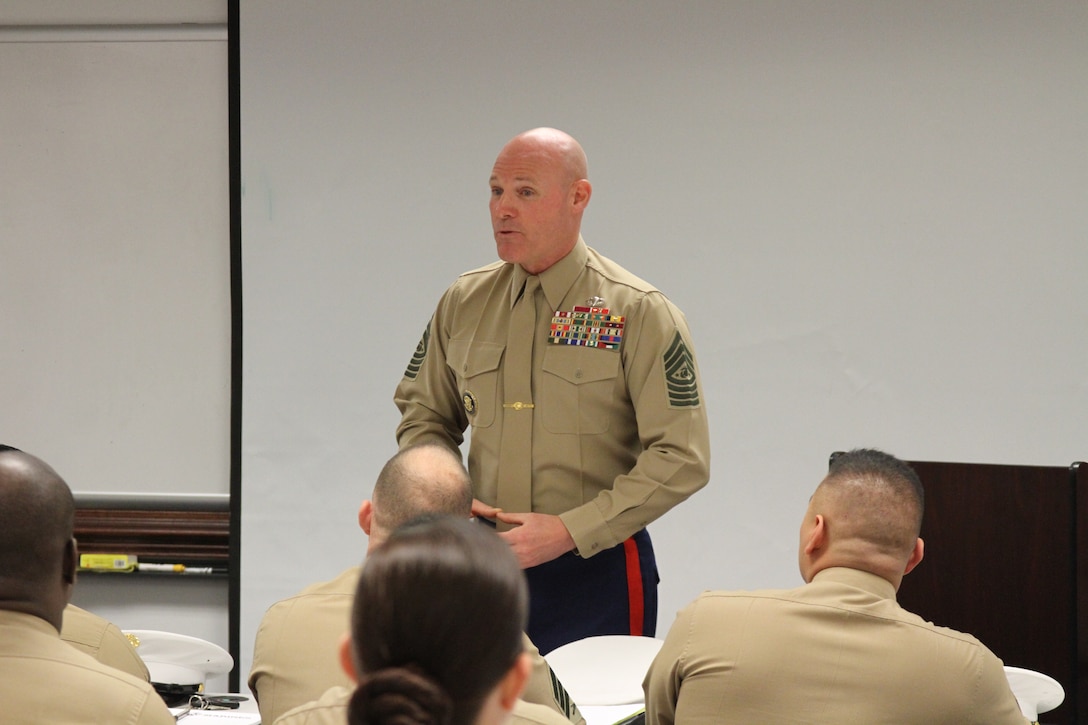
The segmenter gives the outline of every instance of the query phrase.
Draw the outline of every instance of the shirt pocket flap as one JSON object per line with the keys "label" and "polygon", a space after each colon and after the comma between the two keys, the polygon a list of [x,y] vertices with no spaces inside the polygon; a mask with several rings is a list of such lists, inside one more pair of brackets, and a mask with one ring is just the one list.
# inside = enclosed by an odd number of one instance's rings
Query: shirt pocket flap
{"label": "shirt pocket flap", "polygon": [[576,350],[568,348],[567,350],[556,349],[545,355],[542,368],[545,372],[558,377],[574,385],[578,385],[614,379],[618,375],[620,358],[616,352],[599,350]]}
{"label": "shirt pocket flap", "polygon": [[501,376],[499,370],[505,348],[504,344],[464,340],[450,340],[447,349],[447,364],[455,377],[465,409],[473,428],[485,428],[492,425],[496,416],[496,409],[500,407],[498,396]]}
{"label": "shirt pocket flap", "polygon": [[505,346],[497,343],[474,342],[467,340],[450,340],[447,358],[450,366],[454,371],[466,379],[470,379],[481,374],[497,371],[501,362]]}

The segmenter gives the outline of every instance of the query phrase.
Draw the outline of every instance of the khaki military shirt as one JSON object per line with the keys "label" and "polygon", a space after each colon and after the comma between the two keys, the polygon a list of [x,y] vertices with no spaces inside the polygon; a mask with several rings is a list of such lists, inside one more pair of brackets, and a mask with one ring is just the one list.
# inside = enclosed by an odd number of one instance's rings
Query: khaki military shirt
{"label": "khaki military shirt", "polygon": [[[257,701],[263,722],[272,723],[290,710],[317,699],[331,687],[354,687],[342,668],[339,657],[339,648],[342,637],[350,631],[351,608],[359,573],[358,567],[352,567],[330,581],[309,586],[297,595],[277,602],[268,609],[260,624],[256,635],[252,668],[248,680],[249,687]],[[535,646],[525,637],[526,649],[533,661],[533,668],[522,699],[554,710],[565,724],[584,725],[584,719]]]}
{"label": "khaki military shirt", "polygon": [[248,685],[258,703],[262,722],[272,723],[287,711],[317,698],[329,688],[338,685],[347,687],[352,685],[339,661],[339,645],[342,637],[350,631],[350,615],[359,569],[353,566],[332,580],[312,585],[293,596],[275,603],[266,611],[256,634],[253,659]]}
{"label": "khaki military shirt", "polygon": [[150,679],[148,669],[132,644],[117,626],[101,617],[73,605],[69,604],[64,611],[61,639],[105,664],[128,673],[145,681]]}
{"label": "khaki military shirt", "polygon": [[[348,709],[354,685],[350,687],[344,686],[336,686],[325,691],[319,698],[302,704],[289,710],[281,716],[271,722],[276,725],[345,725],[348,721]],[[270,722],[264,718],[262,713],[262,722]]]}
{"label": "khaki military shirt", "polygon": [[[504,420],[509,415],[532,415],[532,447],[524,452],[532,461],[531,511],[559,515],[584,557],[619,544],[706,484],[709,476],[709,433],[689,330],[681,312],[662,293],[586,246],[580,238],[573,251],[539,276],[547,307],[539,306],[532,356],[532,411],[504,409],[502,397],[505,354],[511,311],[527,276],[520,266],[500,262],[462,275],[443,296],[394,397],[402,416],[396,435],[400,446],[435,438],[455,448],[461,445],[465,429],[472,426],[468,465],[477,499],[496,505],[498,460]],[[549,343],[553,316],[588,305],[623,319],[617,347]]]}
{"label": "khaki military shirt", "polygon": [[819,572],[811,583],[796,589],[705,593],[679,613],[645,679],[647,724],[720,725],[758,723],[765,725],[892,723],[899,725],[1021,725],[1025,722],[999,659],[974,637],[927,622],[897,605],[893,584],[876,575],[848,568],[832,568]]}
{"label": "khaki military shirt", "polygon": [[[345,725],[348,721],[348,708],[353,690],[345,687],[335,687],[327,691],[318,699],[293,709],[275,721],[274,725]],[[569,721],[555,711],[542,705],[518,700],[507,725],[569,725]]]}
{"label": "khaki military shirt", "polygon": [[64,723],[68,725],[107,723],[114,725],[173,725],[175,720],[150,684],[102,663],[62,641],[57,631],[49,622],[25,613],[0,610],[0,721],[14,723]]}

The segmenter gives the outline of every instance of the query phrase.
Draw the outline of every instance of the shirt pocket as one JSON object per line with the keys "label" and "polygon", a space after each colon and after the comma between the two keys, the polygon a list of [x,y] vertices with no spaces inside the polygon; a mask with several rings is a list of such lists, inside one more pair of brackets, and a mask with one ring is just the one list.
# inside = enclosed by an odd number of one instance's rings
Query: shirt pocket
{"label": "shirt pocket", "polygon": [[499,391],[498,388],[500,380],[499,369],[505,348],[504,344],[451,339],[448,345],[447,364],[458,382],[459,393],[469,421],[473,427],[489,427],[494,423]]}
{"label": "shirt pocket", "polygon": [[612,416],[617,414],[615,385],[620,371],[620,357],[617,352],[568,346],[548,348],[544,353],[539,400],[535,401],[541,409],[543,427],[550,432],[573,434],[601,434],[609,429]]}

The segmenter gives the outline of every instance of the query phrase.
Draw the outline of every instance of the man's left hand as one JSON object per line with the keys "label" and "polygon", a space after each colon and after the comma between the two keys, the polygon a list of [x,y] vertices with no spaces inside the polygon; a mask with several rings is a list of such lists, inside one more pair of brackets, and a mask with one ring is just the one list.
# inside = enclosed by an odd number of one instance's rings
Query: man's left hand
{"label": "man's left hand", "polygon": [[496,517],[499,521],[515,526],[511,530],[498,534],[509,543],[523,568],[529,568],[550,561],[575,548],[575,543],[569,532],[558,516],[534,513],[510,513],[500,512]]}

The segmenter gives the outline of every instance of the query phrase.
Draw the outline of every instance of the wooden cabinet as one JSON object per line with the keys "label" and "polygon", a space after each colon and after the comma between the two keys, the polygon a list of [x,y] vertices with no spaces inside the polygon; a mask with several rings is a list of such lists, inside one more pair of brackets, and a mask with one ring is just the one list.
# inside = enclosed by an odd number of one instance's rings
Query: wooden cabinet
{"label": "wooden cabinet", "polygon": [[1065,690],[1065,702],[1041,718],[1046,723],[1088,723],[1088,464],[1054,467],[928,462],[911,462],[925,486],[926,503],[922,534],[925,544],[925,560],[903,580],[898,599],[902,606],[933,622],[976,635],[1008,665],[1037,670],[1057,679]]}

